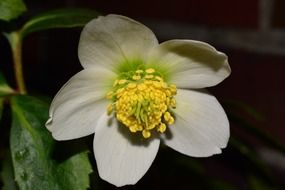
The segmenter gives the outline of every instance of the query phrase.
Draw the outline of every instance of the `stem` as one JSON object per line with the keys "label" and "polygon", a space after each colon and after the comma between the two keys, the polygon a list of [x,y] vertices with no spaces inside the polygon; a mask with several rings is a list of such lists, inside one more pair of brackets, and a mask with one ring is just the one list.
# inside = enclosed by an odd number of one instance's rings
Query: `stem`
{"label": "stem", "polygon": [[9,34],[5,34],[8,39],[10,43],[12,52],[14,67],[15,76],[17,88],[20,94],[25,94],[27,93],[25,84],[24,79],[22,65],[22,39],[19,33],[20,32],[13,32]]}

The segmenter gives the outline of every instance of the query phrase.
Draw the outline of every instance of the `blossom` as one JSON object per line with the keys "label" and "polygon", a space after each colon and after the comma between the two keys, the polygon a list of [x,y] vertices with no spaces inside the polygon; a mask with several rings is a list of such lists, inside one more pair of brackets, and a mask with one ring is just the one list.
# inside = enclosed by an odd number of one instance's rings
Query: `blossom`
{"label": "blossom", "polygon": [[94,142],[94,152],[98,170],[101,178],[117,186],[121,186],[129,184],[135,184],[147,171],[155,158],[161,142],[173,149],[183,154],[195,157],[205,157],[220,153],[222,148],[226,147],[229,137],[229,124],[226,114],[216,98],[203,89],[217,84],[224,80],[231,72],[226,55],[218,51],[207,43],[191,40],[171,40],[159,44],[155,36],[150,29],[138,22],[126,17],[118,15],[106,15],[90,21],[84,28],[81,34],[78,51],[79,60],[84,69],[72,77],[61,89],[54,98],[50,107],[49,117],[46,126],[56,140],[64,140],[75,139],[95,133]]}

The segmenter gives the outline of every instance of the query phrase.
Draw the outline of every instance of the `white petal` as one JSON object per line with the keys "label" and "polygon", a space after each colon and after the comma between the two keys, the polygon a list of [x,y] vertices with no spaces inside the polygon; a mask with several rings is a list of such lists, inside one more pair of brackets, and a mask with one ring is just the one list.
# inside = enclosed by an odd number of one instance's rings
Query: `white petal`
{"label": "white petal", "polygon": [[180,88],[202,88],[216,85],[227,77],[228,77],[231,71],[228,62],[227,57],[224,53],[219,52],[213,47],[206,43],[190,40],[170,40],[172,41],[167,41],[161,44],[151,52],[150,59],[151,59],[151,63],[156,62],[162,67],[166,68],[169,72],[170,78],[170,82],[176,85]]}
{"label": "white petal", "polygon": [[165,139],[165,143],[170,147],[184,154],[191,156],[197,157],[201,157],[212,156],[210,155],[221,153],[221,148],[226,147],[229,137],[229,123],[226,115],[223,109],[215,97],[205,92],[192,91],[188,90],[178,90],[176,98],[177,102],[177,107],[175,111],[175,122],[173,126],[169,126],[170,134]]}
{"label": "white petal", "polygon": [[50,108],[50,118],[46,124],[46,127],[51,131],[54,138],[58,140],[64,140],[78,138],[94,133],[97,121],[102,113],[106,112],[106,108],[108,103],[105,98],[107,91],[111,85],[111,78],[115,76],[112,72],[102,69],[87,69],[89,70],[84,70],[78,73],[74,76],[65,84],[54,98]]}
{"label": "white petal", "polygon": [[152,139],[146,143],[146,139],[142,139],[141,134],[134,134],[129,131],[125,126],[118,125],[117,121],[113,118],[108,117],[105,115],[100,119],[96,128],[94,143],[94,147],[95,157],[100,177],[108,182],[117,186],[121,186],[129,184],[135,184],[147,171],[151,165],[158,151],[160,142],[159,139]]}
{"label": "white petal", "polygon": [[82,31],[80,39],[78,52],[80,61],[84,68],[85,67],[100,66],[112,68],[116,67],[120,62],[129,60],[130,59],[134,59],[143,58],[146,53],[152,48],[158,44],[157,40],[155,36],[150,29],[143,25],[129,18],[123,16],[117,15],[108,15],[106,16],[102,16],[89,22]]}

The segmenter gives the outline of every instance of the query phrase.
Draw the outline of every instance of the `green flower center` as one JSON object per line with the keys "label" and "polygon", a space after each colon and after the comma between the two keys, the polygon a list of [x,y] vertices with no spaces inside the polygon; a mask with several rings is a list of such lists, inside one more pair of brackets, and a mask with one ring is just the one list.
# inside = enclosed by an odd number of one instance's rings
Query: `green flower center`
{"label": "green flower center", "polygon": [[140,131],[145,139],[151,136],[153,129],[161,133],[165,132],[167,125],[170,125],[174,123],[174,118],[172,115],[170,110],[176,108],[176,102],[174,98],[177,92],[176,86],[167,84],[156,70],[152,68],[147,69],[140,69],[124,73],[123,77],[116,80],[113,84],[113,90],[107,93],[107,98],[113,102],[108,105],[107,111],[110,116],[113,112],[117,119],[129,129],[133,133]]}

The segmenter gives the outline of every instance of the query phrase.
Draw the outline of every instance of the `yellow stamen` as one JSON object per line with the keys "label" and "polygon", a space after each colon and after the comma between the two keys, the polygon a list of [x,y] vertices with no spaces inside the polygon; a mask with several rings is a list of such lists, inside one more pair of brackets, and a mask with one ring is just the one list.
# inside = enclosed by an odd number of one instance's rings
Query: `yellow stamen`
{"label": "yellow stamen", "polygon": [[169,86],[172,93],[176,95],[177,91],[177,89],[175,85],[171,85]]}
{"label": "yellow stamen", "polygon": [[157,79],[159,81],[163,81],[163,79],[161,77],[157,76],[154,78]]}
{"label": "yellow stamen", "polygon": [[111,115],[113,111],[113,105],[111,104],[109,104],[107,108],[107,115]]}
{"label": "yellow stamen", "polygon": [[129,83],[127,87],[130,88],[135,88],[137,85],[134,83]]}
{"label": "yellow stamen", "polygon": [[144,138],[148,138],[152,135],[151,134],[148,130],[144,130],[143,129],[142,134]]}
{"label": "yellow stamen", "polygon": [[163,123],[161,123],[159,127],[158,126],[157,130],[162,133],[165,132],[166,128],[166,125]]}
{"label": "yellow stamen", "polygon": [[175,121],[173,117],[172,116],[168,118],[170,119],[166,122],[170,125],[172,125],[174,122]]}
{"label": "yellow stamen", "polygon": [[165,112],[164,115],[164,120],[170,125],[174,123],[174,119],[169,112]]}
{"label": "yellow stamen", "polygon": [[162,133],[166,131],[167,125],[173,124],[175,120],[169,111],[171,109],[176,107],[176,103],[174,96],[177,92],[176,85],[168,85],[160,76],[156,76],[154,68],[149,68],[145,70],[135,70],[136,75],[132,75],[124,79],[120,79],[114,82],[115,87],[117,84],[122,85],[114,91],[108,92],[107,97],[114,102],[107,107],[107,113],[110,114],[114,113],[117,119],[133,133],[137,132],[141,132],[144,138],[151,138],[152,133],[156,131]]}
{"label": "yellow stamen", "polygon": [[141,76],[139,75],[133,75],[132,79],[135,80],[140,80],[141,78]]}
{"label": "yellow stamen", "polygon": [[113,95],[113,91],[109,91],[106,96],[107,99],[112,99]]}
{"label": "yellow stamen", "polygon": [[155,72],[155,69],[151,68],[147,69],[144,71],[148,74],[151,74]]}
{"label": "yellow stamen", "polygon": [[118,85],[119,83],[121,85],[126,83],[128,81],[124,79],[122,79],[118,81]]}
{"label": "yellow stamen", "polygon": [[136,73],[140,74],[144,72],[143,70],[136,70]]}
{"label": "yellow stamen", "polygon": [[177,107],[176,106],[176,100],[175,99],[171,99],[170,102],[170,106],[173,108]]}
{"label": "yellow stamen", "polygon": [[140,84],[139,84],[137,88],[138,88],[138,90],[142,91],[146,89],[147,87],[148,86],[143,83],[142,83]]}
{"label": "yellow stamen", "polygon": [[115,87],[118,83],[119,80],[115,80],[114,84],[113,82],[113,87]]}
{"label": "yellow stamen", "polygon": [[146,75],[145,78],[147,79],[151,79],[155,76],[151,75]]}

